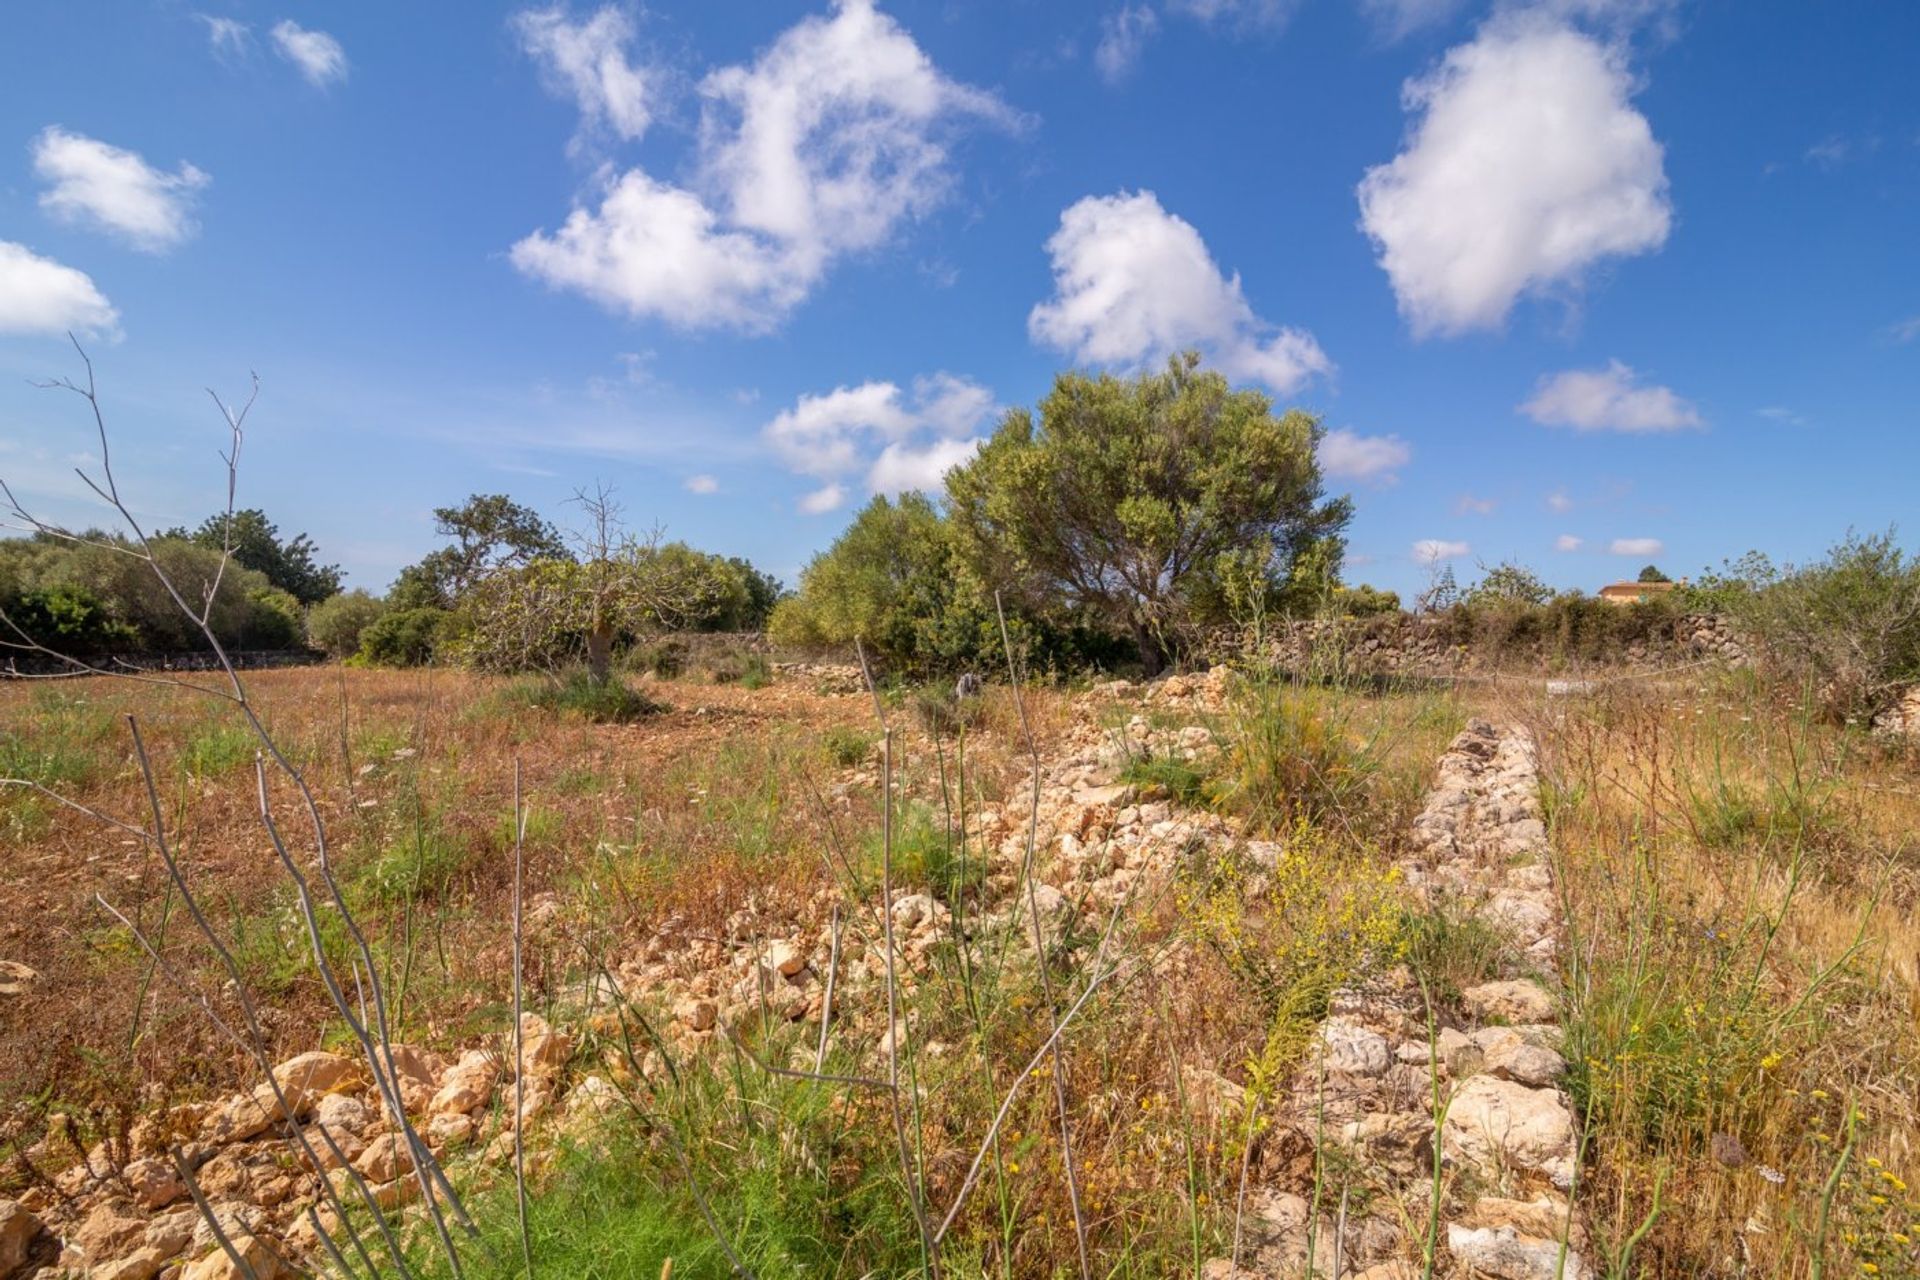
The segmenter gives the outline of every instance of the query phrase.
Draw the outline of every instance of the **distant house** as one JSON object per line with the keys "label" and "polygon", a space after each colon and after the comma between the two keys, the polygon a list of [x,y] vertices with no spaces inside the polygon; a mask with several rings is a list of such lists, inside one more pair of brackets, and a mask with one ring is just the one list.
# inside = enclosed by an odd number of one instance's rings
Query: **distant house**
{"label": "distant house", "polygon": [[1598,593],[1600,598],[1614,604],[1625,605],[1645,602],[1656,596],[1663,595],[1674,590],[1681,584],[1673,582],[1653,582],[1621,581],[1604,586]]}

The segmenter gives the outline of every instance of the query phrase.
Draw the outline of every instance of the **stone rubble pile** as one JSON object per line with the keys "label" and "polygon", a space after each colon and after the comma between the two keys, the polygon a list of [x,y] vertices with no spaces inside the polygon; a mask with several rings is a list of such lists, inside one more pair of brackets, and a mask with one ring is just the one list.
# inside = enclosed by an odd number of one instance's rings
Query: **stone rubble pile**
{"label": "stone rubble pile", "polygon": [[[1402,968],[1335,996],[1304,1067],[1277,1109],[1278,1143],[1321,1157],[1292,1160],[1288,1184],[1260,1187],[1248,1200],[1239,1259],[1215,1258],[1203,1272],[1212,1280],[1292,1280],[1310,1275],[1358,1280],[1413,1280],[1424,1273],[1421,1260],[1434,1199],[1434,1143],[1438,1142],[1442,1170],[1435,1274],[1513,1280],[1578,1280],[1587,1274],[1577,1219],[1567,1202],[1578,1151],[1575,1115],[1565,1090],[1553,996],[1537,975],[1552,975],[1560,937],[1533,741],[1525,731],[1473,721],[1439,761],[1435,784],[1413,828],[1413,852],[1399,864],[1410,890],[1433,909],[1487,923],[1505,939],[1504,976],[1465,989],[1456,1009],[1430,1008],[1415,976]],[[1316,1162],[1321,1171],[1320,1200],[1313,1204],[1310,1180]],[[1337,1190],[1328,1190],[1328,1169],[1346,1170]]]}
{"label": "stone rubble pile", "polygon": [[[348,1205],[360,1204],[355,1175],[384,1209],[412,1202],[420,1193],[412,1147],[374,1088],[364,1060],[316,1049],[275,1066],[273,1074],[301,1129],[297,1137],[268,1084],[213,1102],[181,1105],[134,1122],[121,1160],[105,1142],[46,1184],[29,1188],[17,1201],[0,1200],[0,1280],[35,1270],[46,1280],[147,1280],[162,1275],[183,1280],[232,1280],[245,1274],[218,1243],[173,1162],[179,1152],[226,1235],[260,1280],[288,1275],[298,1260],[320,1246],[307,1210],[322,1203],[322,1177]],[[389,1048],[402,1102],[418,1137],[438,1160],[483,1143],[488,1158],[502,1159],[516,1141],[512,1055],[475,1047],[454,1058],[397,1043]],[[550,1109],[573,1041],[532,1013],[522,1021],[523,1117],[530,1122]],[[58,1137],[50,1135],[28,1157],[49,1160]],[[324,1206],[320,1217],[330,1230],[337,1225]]]}

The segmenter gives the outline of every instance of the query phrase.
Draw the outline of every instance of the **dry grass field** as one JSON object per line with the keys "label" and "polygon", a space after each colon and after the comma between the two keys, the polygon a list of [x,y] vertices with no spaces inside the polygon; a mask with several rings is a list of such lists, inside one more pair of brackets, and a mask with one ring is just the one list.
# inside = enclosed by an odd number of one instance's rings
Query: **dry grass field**
{"label": "dry grass field", "polygon": [[[1443,1021],[1462,987],[1489,975],[1482,939],[1404,896],[1392,872],[1441,750],[1471,715],[1532,729],[1566,938],[1554,982],[1579,1140],[1577,1239],[1589,1273],[1616,1277],[1915,1275],[1920,1183],[1920,935],[1909,922],[1920,879],[1920,778],[1913,755],[1806,716],[1736,671],[1548,698],[1534,681],[1386,692],[1245,680],[1186,698],[995,686],[954,721],[910,689],[875,700],[789,677],[759,688],[682,679],[642,685],[666,709],[631,724],[596,724],[534,705],[522,684],[461,673],[322,668],[260,673],[247,682],[269,728],[316,789],[342,887],[371,943],[398,1040],[447,1050],[498,1044],[511,1022],[515,763],[525,792],[526,1007],[577,1030],[565,1076],[577,1093],[591,1076],[634,1101],[598,1124],[535,1131],[529,1242],[540,1275],[728,1275],[895,1275],[931,1269],[927,1219],[955,1207],[936,1256],[944,1276],[1198,1275],[1235,1246],[1250,1183],[1315,1195],[1369,1179],[1268,1127],[1334,990],[1413,970]],[[248,1087],[254,1066],[207,1021],[195,993],[226,1009],[233,995],[156,859],[138,840],[33,790],[0,797],[0,955],[40,974],[0,1020],[3,1191],[24,1196],[172,1105]],[[179,862],[262,1008],[273,1058],[344,1043],[288,886],[259,823],[252,743],[227,706],[189,689],[93,679],[0,685],[0,770],[137,826],[145,804],[125,720],[138,718]],[[825,940],[831,919],[843,989],[829,1052],[816,984],[788,1017],[720,1010],[723,1033],[684,1034],[668,992],[790,936]],[[1106,751],[1142,814],[1142,872],[1081,887],[1065,860],[1089,820],[1084,765]],[[519,1274],[519,1225],[499,1161],[445,1154],[492,1248],[467,1256],[468,1274]],[[938,931],[895,939],[872,926],[884,879],[895,894],[924,893]],[[1028,883],[1066,886],[1040,965],[1019,958]],[[1412,1222],[1402,1275],[1464,1274]],[[1278,850],[1282,878],[1248,877],[1224,854],[1252,840]],[[161,973],[102,899],[155,939],[185,983]],[[1477,1194],[1457,1170],[1434,1165],[1437,1197]],[[904,1072],[896,1110],[869,1077]],[[417,1271],[442,1269],[430,1242],[415,1239]],[[878,714],[894,727],[886,769]]]}

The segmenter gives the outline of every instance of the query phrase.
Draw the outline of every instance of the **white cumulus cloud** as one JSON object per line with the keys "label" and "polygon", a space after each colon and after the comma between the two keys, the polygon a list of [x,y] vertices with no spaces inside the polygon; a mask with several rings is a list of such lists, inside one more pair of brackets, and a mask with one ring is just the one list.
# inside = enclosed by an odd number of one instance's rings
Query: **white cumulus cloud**
{"label": "white cumulus cloud", "polygon": [[279,53],[296,66],[308,82],[318,87],[324,87],[331,82],[346,79],[348,72],[348,61],[343,47],[337,39],[326,32],[305,29],[291,20],[282,20],[271,29],[271,36]]}
{"label": "white cumulus cloud", "polygon": [[1327,432],[1321,440],[1316,454],[1322,469],[1329,477],[1385,484],[1397,483],[1399,469],[1409,464],[1412,458],[1412,447],[1396,435],[1366,436],[1347,428],[1339,428]]}
{"label": "white cumulus cloud", "polygon": [[654,74],[630,60],[627,49],[636,37],[633,21],[623,10],[607,5],[583,21],[573,21],[563,7],[556,6],[517,13],[511,23],[524,51],[537,62],[550,87],[578,104],[584,129],[605,128],[624,141],[642,137],[653,119]]}
{"label": "white cumulus cloud", "polygon": [[798,510],[803,514],[815,515],[827,513],[840,507],[845,502],[847,494],[844,486],[837,483],[830,483],[803,496],[796,504]]}
{"label": "white cumulus cloud", "polygon": [[1152,191],[1081,199],[1062,213],[1060,226],[1046,244],[1052,263],[1056,294],[1032,309],[1027,323],[1032,339],[1084,363],[1136,368],[1188,347],[1201,348],[1228,377],[1257,381],[1284,395],[1333,366],[1309,331],[1275,327],[1256,315],[1244,296],[1238,275],[1224,276],[1193,225],[1163,209]]}
{"label": "white cumulus cloud", "polygon": [[1575,505],[1573,500],[1562,488],[1549,493],[1545,500],[1547,507],[1553,512],[1563,514],[1571,510]]}
{"label": "white cumulus cloud", "polygon": [[1554,546],[1556,551],[1565,553],[1578,552],[1584,547],[1584,540],[1578,536],[1567,534],[1557,536]]}
{"label": "white cumulus cloud", "polygon": [[15,335],[54,335],[66,333],[113,336],[117,331],[118,313],[86,273],[36,254],[20,244],[0,240],[0,333]]}
{"label": "white cumulus cloud", "polygon": [[862,476],[869,491],[891,495],[912,489],[937,492],[946,471],[969,458],[982,442],[981,430],[996,406],[991,392],[980,384],[944,372],[916,379],[909,393],[890,381],[872,381],[819,394],[804,394],[767,424],[762,436],[777,459],[795,473],[829,482],[807,500],[825,503],[827,489],[836,493],[835,506],[847,496],[845,482]]}
{"label": "white cumulus cloud", "polygon": [[1462,558],[1470,554],[1471,548],[1468,542],[1437,539],[1421,539],[1412,545],[1412,557],[1418,563],[1431,566],[1449,560]]}
{"label": "white cumulus cloud", "polygon": [[139,154],[52,125],[41,132],[32,146],[35,173],[50,186],[39,198],[40,206],[59,219],[103,229],[145,252],[165,252],[190,238],[197,228],[191,214],[194,194],[210,182],[208,175],[188,162],[171,173],[151,167]]}
{"label": "white cumulus cloud", "polygon": [[875,461],[869,473],[868,482],[873,491],[891,496],[907,491],[919,491],[936,494],[941,492],[945,475],[949,470],[969,460],[982,442],[976,439],[938,439],[919,445],[898,442],[888,445]]}
{"label": "white cumulus cloud", "polygon": [[1391,162],[1368,170],[1358,189],[1362,226],[1374,242],[1403,314],[1418,337],[1499,327],[1522,295],[1577,291],[1596,262],[1658,249],[1668,236],[1672,216],[1662,147],[1631,100],[1635,85],[1620,48],[1534,12],[1494,18],[1471,42],[1451,49],[1433,71],[1406,83],[1405,106],[1418,116],[1404,149]]}
{"label": "white cumulus cloud", "polygon": [[1639,537],[1613,539],[1609,546],[1610,553],[1619,556],[1642,557],[1651,557],[1661,555],[1664,550],[1664,543],[1657,538]]}
{"label": "white cumulus cloud", "polygon": [[1102,78],[1109,83],[1118,83],[1129,75],[1138,63],[1147,42],[1158,29],[1157,13],[1147,4],[1129,4],[1102,19],[1100,38],[1094,51],[1094,63]]}
{"label": "white cumulus cloud", "polygon": [[719,492],[720,485],[716,477],[708,474],[696,474],[686,478],[683,486],[686,491],[698,495],[711,495]]}
{"label": "white cumulus cloud", "polygon": [[699,84],[704,103],[690,187],[663,183],[637,168],[602,178],[598,207],[577,207],[556,234],[538,230],[512,247],[511,260],[525,273],[552,286],[577,291],[616,311],[692,329],[724,327],[759,333],[771,329],[845,256],[880,247],[907,222],[936,208],[952,185],[948,137],[963,120],[984,120],[1015,128],[1022,120],[994,95],[957,83],[940,72],[905,30],[866,0],[842,0],[831,17],[808,17],[789,29],[752,63],[715,69]]}
{"label": "white cumulus cloud", "polygon": [[1542,425],[1571,427],[1580,431],[1614,431],[1637,433],[1672,431],[1703,426],[1703,420],[1695,406],[1665,386],[1637,384],[1634,370],[1618,360],[1611,360],[1606,368],[1595,370],[1571,370],[1541,377],[1531,398],[1519,405],[1520,410]]}

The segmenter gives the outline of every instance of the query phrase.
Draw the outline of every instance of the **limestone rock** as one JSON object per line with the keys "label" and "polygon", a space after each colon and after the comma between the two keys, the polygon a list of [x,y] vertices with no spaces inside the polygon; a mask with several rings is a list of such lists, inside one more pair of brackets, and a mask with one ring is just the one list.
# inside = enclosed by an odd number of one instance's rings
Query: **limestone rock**
{"label": "limestone rock", "polygon": [[1385,1072],[1391,1059],[1388,1043],[1383,1036],[1353,1019],[1336,1016],[1327,1020],[1320,1029],[1319,1040],[1327,1070],[1358,1076],[1378,1076]]}
{"label": "limestone rock", "polygon": [[458,1148],[469,1144],[476,1136],[476,1126],[472,1117],[464,1112],[447,1112],[432,1116],[428,1122],[427,1137],[435,1145],[442,1148]]}
{"label": "limestone rock", "polygon": [[172,1160],[161,1157],[144,1157],[131,1162],[121,1171],[121,1177],[137,1203],[147,1210],[157,1210],[186,1196],[187,1190]]}
{"label": "limestone rock", "polygon": [[354,1163],[354,1168],[371,1183],[385,1183],[413,1170],[414,1162],[408,1142],[403,1134],[393,1133],[376,1138]]}
{"label": "limestone rock", "polygon": [[689,998],[681,1001],[675,1006],[675,1017],[684,1025],[694,1032],[706,1032],[714,1027],[718,1014],[717,1007],[713,1001],[699,998]]}
{"label": "limestone rock", "polygon": [[572,1039],[565,1031],[553,1028],[537,1014],[525,1013],[521,1019],[521,1071],[531,1079],[547,1081],[555,1077],[564,1065],[572,1050]]}
{"label": "limestone rock", "polygon": [[790,942],[776,942],[768,949],[766,962],[768,966],[784,977],[792,978],[808,966],[807,955],[801,948]]}
{"label": "limestone rock", "polygon": [[[251,1268],[256,1280],[276,1280],[287,1273],[279,1255],[267,1241],[258,1235],[247,1233],[230,1237],[230,1242]],[[189,1264],[181,1273],[180,1280],[245,1280],[247,1272],[235,1264],[224,1249],[216,1245],[214,1251]]]}
{"label": "limestone rock", "polygon": [[1573,1115],[1563,1095],[1555,1089],[1536,1089],[1488,1075],[1476,1075],[1461,1087],[1448,1106],[1442,1132],[1443,1154],[1450,1159],[1470,1164],[1492,1178],[1509,1169],[1542,1173],[1563,1187],[1571,1181],[1576,1145]]}
{"label": "limestone rock", "polygon": [[1545,1022],[1552,1019],[1554,1000],[1537,982],[1521,979],[1489,982],[1462,991],[1462,1001],[1469,1014],[1478,1020],[1497,1020],[1512,1024]]}
{"label": "limestone rock", "polygon": [[35,1215],[13,1200],[0,1199],[0,1280],[9,1280],[23,1270],[33,1249],[35,1240],[42,1232],[42,1225]]}
{"label": "limestone rock", "polygon": [[463,1054],[459,1061],[442,1076],[439,1089],[428,1104],[428,1114],[434,1116],[469,1113],[487,1105],[491,1099],[499,1074],[499,1064],[495,1055],[488,1051],[476,1049]]}
{"label": "limestone rock", "polygon": [[22,962],[10,960],[0,960],[0,996],[24,996],[37,985],[41,977],[38,971]]}
{"label": "limestone rock", "polygon": [[1568,1250],[1562,1267],[1562,1245],[1554,1240],[1525,1236],[1511,1227],[1468,1228],[1451,1222],[1448,1226],[1448,1247],[1456,1262],[1465,1263],[1474,1274],[1488,1277],[1492,1280],[1585,1280],[1586,1268],[1579,1255]]}

